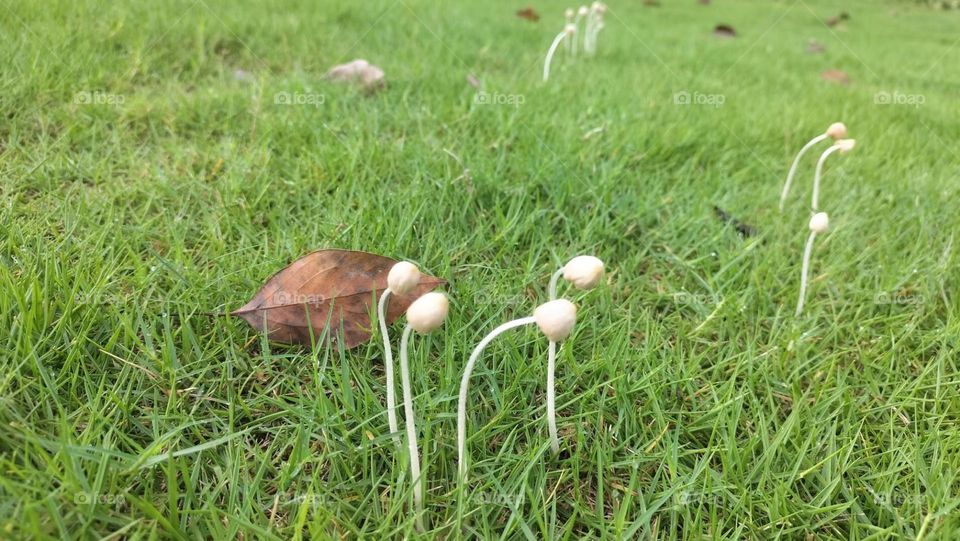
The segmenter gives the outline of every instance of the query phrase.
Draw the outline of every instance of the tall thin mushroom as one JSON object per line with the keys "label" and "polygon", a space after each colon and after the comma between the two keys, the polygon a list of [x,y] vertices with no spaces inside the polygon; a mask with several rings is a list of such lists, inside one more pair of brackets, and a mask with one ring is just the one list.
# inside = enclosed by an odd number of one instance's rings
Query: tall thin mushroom
{"label": "tall thin mushroom", "polygon": [[780,211],[783,211],[788,194],[800,160],[805,153],[811,148],[826,139],[831,138],[835,141],[839,141],[847,136],[847,128],[842,122],[836,122],[829,126],[826,132],[815,137],[803,146],[795,158],[789,170],[787,178],[783,187],[780,199],[779,206]]}
{"label": "tall thin mushroom", "polygon": [[[589,15],[589,7],[583,5],[578,8],[573,22],[574,30],[577,35],[572,37],[571,41],[573,42],[572,49],[573,56],[576,56],[578,49],[577,39],[580,34],[580,21]],[[585,20],[584,26],[584,30],[586,30],[587,23]]]}
{"label": "tall thin mushroom", "polygon": [[803,256],[801,276],[801,283],[795,316],[799,317],[803,311],[808,280],[809,267],[814,241],[818,233],[823,233],[827,231],[829,226],[829,219],[827,213],[821,212],[813,215],[809,222],[810,234],[806,243]]}
{"label": "tall thin mushroom", "polygon": [[[548,287],[549,300],[554,301],[557,296],[557,283],[561,276],[575,287],[582,290],[589,290],[596,286],[601,280],[604,270],[604,264],[600,259],[593,256],[576,256],[552,275]],[[547,414],[548,428],[552,450],[555,454],[559,453],[559,440],[556,419],[556,401],[555,378],[557,347],[557,342],[552,340],[548,343],[547,392]]]}
{"label": "tall thin mushroom", "polygon": [[550,66],[554,55],[559,45],[564,39],[573,37],[576,32],[576,26],[568,23],[561,32],[556,36],[548,50],[545,60],[543,74],[543,82],[547,82],[549,78]]}
{"label": "tall thin mushroom", "polygon": [[604,28],[603,17],[607,9],[606,5],[598,1],[591,3],[584,39],[584,49],[587,54],[593,55],[596,50],[596,39],[600,31]]}
{"label": "tall thin mushroom", "polygon": [[466,403],[470,376],[480,355],[490,342],[508,330],[530,324],[535,322],[550,341],[557,342],[561,341],[569,335],[576,321],[576,305],[564,299],[560,299],[547,302],[537,307],[532,315],[507,322],[497,327],[482,339],[470,355],[461,380],[458,405],[458,422],[457,426],[458,446],[458,470],[461,483],[466,481],[467,466],[466,461]]}
{"label": "tall thin mushroom", "polygon": [[411,304],[407,311],[407,325],[402,335],[400,350],[400,363],[404,402],[405,421],[414,503],[417,514],[417,526],[422,532],[423,496],[419,455],[408,358],[408,343],[412,331],[416,331],[420,334],[426,334],[441,326],[446,318],[449,310],[449,301],[443,293],[431,292],[420,297]]}
{"label": "tall thin mushroom", "polygon": [[419,283],[421,274],[417,266],[409,262],[403,261],[395,264],[389,271],[387,280],[388,286],[381,295],[378,304],[378,320],[384,346],[384,361],[386,377],[388,426],[391,434],[396,435],[398,431],[398,425],[396,413],[396,404],[393,359],[393,355],[388,333],[386,313],[388,308],[389,298],[392,294],[403,295],[411,292]]}

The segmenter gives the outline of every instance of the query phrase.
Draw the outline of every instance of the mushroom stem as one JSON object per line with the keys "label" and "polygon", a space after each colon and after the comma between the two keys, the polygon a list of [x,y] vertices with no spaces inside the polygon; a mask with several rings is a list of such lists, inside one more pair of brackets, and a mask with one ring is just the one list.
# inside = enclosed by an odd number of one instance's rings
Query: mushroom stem
{"label": "mushroom stem", "polygon": [[559,279],[563,276],[564,270],[563,266],[552,275],[549,283],[548,290],[549,300],[555,300],[557,297],[557,287]]}
{"label": "mushroom stem", "polygon": [[590,54],[593,55],[596,53],[597,43],[597,39],[600,32],[604,27],[603,20],[599,19],[595,24],[591,40],[591,49]]}
{"label": "mushroom stem", "polygon": [[489,343],[501,334],[511,329],[530,324],[535,323],[535,318],[531,316],[510,321],[498,326],[480,341],[471,354],[465,368],[461,382],[459,394],[457,426],[458,446],[458,471],[461,484],[466,481],[467,466],[466,461],[466,405],[470,376],[480,355]]}
{"label": "mushroom stem", "polygon": [[543,73],[543,82],[547,82],[549,78],[550,66],[555,52],[559,45],[568,34],[566,28],[556,36],[551,45],[546,56]]}
{"label": "mushroom stem", "polygon": [[[559,453],[559,441],[557,433],[555,402],[555,371],[557,347],[557,343],[550,340],[548,350],[547,385],[547,415],[548,429],[550,436],[552,450],[555,454]],[[551,301],[557,299],[557,287],[559,279],[563,276],[564,268],[560,267],[551,277],[548,288],[549,300]]]}
{"label": "mushroom stem", "polygon": [[833,145],[823,152],[820,157],[816,166],[812,195],[812,210],[817,213],[818,209],[818,201],[820,184],[822,173],[823,165],[827,157],[831,154],[842,149],[842,145]]}
{"label": "mushroom stem", "polygon": [[590,10],[586,18],[584,25],[583,38],[583,49],[584,53],[589,53],[589,49],[590,45],[589,43],[593,25],[594,21],[595,14],[594,10]]}
{"label": "mushroom stem", "polygon": [[[584,16],[579,10],[573,22],[574,27],[578,32],[580,28],[580,22]],[[578,44],[575,33],[571,40],[572,44],[572,56],[576,56],[578,51]]]}
{"label": "mushroom stem", "polygon": [[555,393],[555,367],[556,361],[557,343],[551,340],[549,343],[548,354],[547,395],[547,413],[548,429],[550,437],[551,448],[554,454],[558,454],[560,450],[558,437],[556,420]]}
{"label": "mushroom stem", "polygon": [[808,279],[809,265],[815,238],[817,234],[816,231],[811,231],[806,244],[803,257],[801,283],[798,302],[795,314],[796,318],[801,315],[804,305]]}
{"label": "mushroom stem", "polygon": [[395,400],[395,387],[393,367],[394,363],[387,327],[386,315],[389,298],[392,292],[390,288],[386,288],[381,296],[378,305],[378,319],[384,346],[384,362],[386,375],[387,397],[387,412],[389,429],[395,440],[399,443],[397,436],[398,428]]}
{"label": "mushroom stem", "polygon": [[417,515],[416,523],[418,530],[423,531],[423,504],[422,487],[419,456],[411,387],[407,354],[409,338],[413,329],[408,323],[403,333],[400,348],[400,366],[404,401],[405,421],[414,503]]}
{"label": "mushroom stem", "polygon": [[807,151],[815,145],[829,137],[828,134],[824,133],[814,138],[803,146],[795,158],[789,170],[788,175],[781,194],[779,206],[780,211],[783,211],[785,203],[787,197],[800,160]]}

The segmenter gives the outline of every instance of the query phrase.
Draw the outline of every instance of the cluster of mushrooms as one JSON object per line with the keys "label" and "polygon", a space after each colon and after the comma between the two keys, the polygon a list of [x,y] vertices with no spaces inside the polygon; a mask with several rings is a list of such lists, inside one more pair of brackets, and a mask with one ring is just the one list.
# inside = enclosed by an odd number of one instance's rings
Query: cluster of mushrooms
{"label": "cluster of mushrooms", "polygon": [[[511,329],[535,323],[549,340],[547,380],[547,420],[552,452],[558,453],[560,448],[556,425],[554,376],[558,343],[567,338],[575,325],[577,308],[570,300],[557,298],[557,286],[561,277],[578,289],[588,290],[600,283],[604,270],[604,262],[593,256],[576,256],[553,274],[548,285],[549,301],[537,307],[532,315],[506,322],[494,329],[480,341],[472,352],[466,365],[460,385],[457,422],[459,479],[462,484],[466,478],[466,403],[470,377],[477,361],[484,349],[499,335]],[[428,292],[409,305],[406,313],[407,323],[400,342],[400,362],[406,433],[415,508],[420,518],[423,505],[419,457],[408,362],[408,344],[412,330],[424,335],[442,326],[449,310],[449,301],[442,292]],[[378,319],[383,342],[387,392],[387,416],[391,434],[398,434],[392,351],[385,317],[390,296],[409,294],[420,282],[420,270],[411,262],[399,262],[389,270],[386,287],[378,303]],[[418,526],[422,526],[418,517]]]}
{"label": "cluster of mushrooms", "polygon": [[[565,12],[565,24],[563,30],[555,37],[548,50],[545,60],[543,74],[543,82],[549,81],[550,68],[554,54],[559,47],[561,43],[565,43],[566,50],[571,57],[577,56],[581,43],[584,54],[595,55],[597,39],[600,31],[604,28],[603,17],[608,7],[603,2],[595,1],[589,7],[582,5],[575,11],[569,7]],[[579,37],[581,33],[580,26],[583,20],[582,38]]]}
{"label": "cluster of mushrooms", "polygon": [[779,207],[782,213],[796,170],[803,155],[811,148],[823,141],[829,139],[833,139],[833,144],[822,153],[816,165],[812,193],[811,209],[813,213],[808,224],[810,232],[805,246],[802,264],[800,289],[795,315],[800,316],[804,306],[808,279],[810,260],[816,235],[824,233],[829,229],[829,218],[827,213],[819,211],[818,202],[823,166],[827,157],[836,152],[844,154],[852,150],[855,145],[855,140],[847,138],[847,128],[843,123],[837,122],[830,125],[825,132],[815,137],[803,146],[792,163],[782,190]]}

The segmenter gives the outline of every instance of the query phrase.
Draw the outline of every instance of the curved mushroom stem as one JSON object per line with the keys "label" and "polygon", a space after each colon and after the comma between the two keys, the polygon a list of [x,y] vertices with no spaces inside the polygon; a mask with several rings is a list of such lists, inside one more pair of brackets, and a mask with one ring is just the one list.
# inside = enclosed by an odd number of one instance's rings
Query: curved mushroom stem
{"label": "curved mushroom stem", "polygon": [[466,403],[469,384],[469,380],[477,360],[486,346],[501,334],[514,328],[529,324],[535,323],[535,319],[531,316],[510,321],[498,326],[480,341],[471,354],[462,377],[459,394],[457,427],[458,445],[458,470],[461,483],[465,482],[467,469],[466,458]]}
{"label": "curved mushroom stem", "polygon": [[785,203],[787,197],[799,162],[803,155],[811,148],[828,137],[829,136],[825,133],[814,138],[803,146],[795,158],[788,173],[788,175],[781,194],[779,206],[780,211],[783,211]]}
{"label": "curved mushroom stem", "polygon": [[549,78],[550,67],[555,51],[559,45],[567,35],[566,29],[557,35],[549,48],[545,61],[543,73],[543,82],[547,82]]}
{"label": "curved mushroom stem", "polygon": [[388,303],[388,299],[392,292],[388,287],[381,295],[378,305],[378,319],[384,346],[384,362],[386,375],[387,397],[387,412],[389,429],[395,440],[399,443],[399,439],[397,438],[398,426],[395,401],[395,387],[393,367],[393,357],[387,327],[386,315]]}
{"label": "curved mushroom stem", "polygon": [[404,402],[406,432],[415,510],[417,514],[416,522],[418,530],[423,531],[423,505],[422,486],[415,420],[409,371],[407,349],[409,338],[413,328],[407,325],[402,335],[400,350],[400,364]]}
{"label": "curved mushroom stem", "polygon": [[795,314],[796,318],[801,315],[804,305],[808,279],[809,265],[815,238],[817,233],[812,230],[806,243],[803,258],[801,283],[798,302]]}
{"label": "curved mushroom stem", "polygon": [[557,343],[550,340],[548,351],[547,397],[547,413],[548,429],[550,437],[551,448],[554,454],[558,454],[560,450],[559,445],[559,440],[557,431],[555,399],[555,371]]}
{"label": "curved mushroom stem", "polygon": [[821,176],[822,174],[823,165],[827,157],[834,152],[841,149],[841,146],[837,145],[833,145],[822,153],[817,163],[812,194],[812,210],[817,213],[818,209],[818,200]]}
{"label": "curved mushroom stem", "polygon": [[578,50],[577,34],[580,34],[580,22],[584,17],[578,12],[575,18],[573,23],[576,30],[575,34],[571,37],[572,47],[572,56],[576,57]]}
{"label": "curved mushroom stem", "polygon": [[564,271],[563,266],[551,276],[548,289],[549,300],[555,300],[557,297],[557,285],[559,280],[562,276]]}

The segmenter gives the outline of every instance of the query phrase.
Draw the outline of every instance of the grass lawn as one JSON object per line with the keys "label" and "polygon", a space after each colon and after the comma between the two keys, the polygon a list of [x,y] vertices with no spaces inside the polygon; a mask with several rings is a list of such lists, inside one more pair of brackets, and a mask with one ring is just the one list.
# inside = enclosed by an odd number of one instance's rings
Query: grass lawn
{"label": "grass lawn", "polygon": [[[635,0],[612,0],[595,59],[556,57],[549,85],[540,82],[543,54],[563,23],[564,2],[383,0],[102,2],[93,0],[3,0],[0,4],[0,483],[0,538],[155,539],[284,539],[417,537],[406,458],[387,434],[382,348],[376,339],[353,350],[274,345],[238,319],[218,315],[243,305],[270,275],[310,250],[338,247],[407,259],[450,281],[451,315],[442,331],[412,340],[413,383],[425,480],[427,538],[956,539],[960,536],[960,276],[957,272],[960,187],[960,15],[905,0],[664,1],[656,8]],[[594,253],[607,263],[606,283],[590,292],[560,289],[580,306],[578,326],[560,351],[557,378],[561,455],[551,455],[545,418],[546,340],[534,329],[512,331],[488,348],[472,381],[468,416],[471,469],[467,486],[456,483],[456,411],[458,385],[469,351],[491,328],[542,303],[550,274],[570,256]],[[777,211],[779,190],[795,151],[837,119],[846,122],[858,147],[827,162],[821,199],[832,229],[816,241],[806,310],[794,318],[817,150],[804,160],[785,213]],[[329,66],[362,57],[385,69],[388,87],[372,96],[322,79]],[[757,229],[746,239],[716,217],[714,204]],[[734,26],[738,37],[722,40],[711,33],[720,22]],[[543,16],[536,24],[514,15],[529,3]],[[847,86],[820,78],[830,68],[848,74]],[[850,18],[834,28],[824,22],[845,10]],[[469,73],[482,82],[484,95],[466,81]],[[810,39],[825,50],[808,53]]]}

